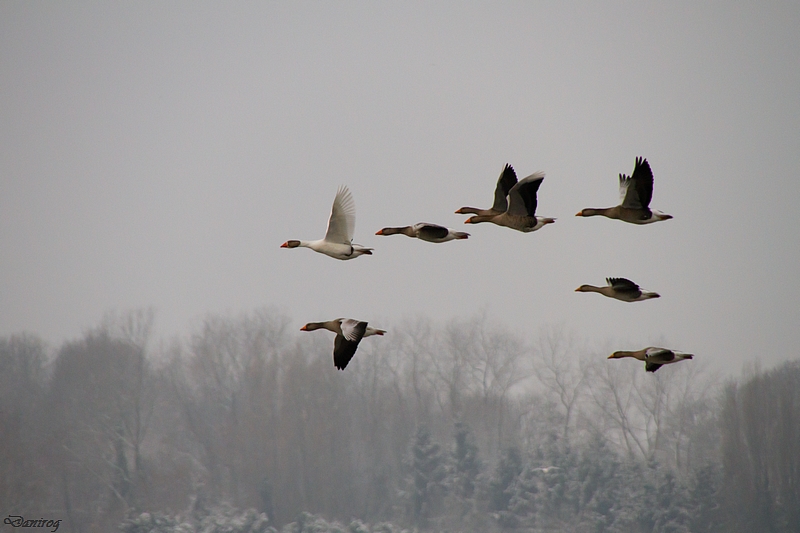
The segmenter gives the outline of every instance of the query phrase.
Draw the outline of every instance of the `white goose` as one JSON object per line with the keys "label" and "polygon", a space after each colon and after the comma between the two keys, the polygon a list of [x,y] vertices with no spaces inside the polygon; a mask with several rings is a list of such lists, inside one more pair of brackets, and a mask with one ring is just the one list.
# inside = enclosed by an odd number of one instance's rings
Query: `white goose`
{"label": "white goose", "polygon": [[282,244],[281,248],[289,248],[306,247],[339,260],[348,260],[363,255],[372,255],[372,248],[368,248],[352,243],[355,225],[355,204],[351,194],[346,186],[341,186],[338,190],[333,203],[325,238],[314,241],[290,240]]}

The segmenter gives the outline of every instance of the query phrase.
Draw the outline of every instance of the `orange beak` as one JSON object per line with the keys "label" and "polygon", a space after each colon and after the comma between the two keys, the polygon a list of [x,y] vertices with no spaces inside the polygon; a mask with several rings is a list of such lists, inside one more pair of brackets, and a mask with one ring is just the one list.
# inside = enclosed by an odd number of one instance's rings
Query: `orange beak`
{"label": "orange beak", "polygon": [[308,331],[306,325],[305,325],[299,329],[302,331]]}
{"label": "orange beak", "polygon": [[380,230],[375,233],[375,235],[383,235],[383,229]]}
{"label": "orange beak", "polygon": [[284,243],[279,247],[284,248],[288,248],[288,241]]}

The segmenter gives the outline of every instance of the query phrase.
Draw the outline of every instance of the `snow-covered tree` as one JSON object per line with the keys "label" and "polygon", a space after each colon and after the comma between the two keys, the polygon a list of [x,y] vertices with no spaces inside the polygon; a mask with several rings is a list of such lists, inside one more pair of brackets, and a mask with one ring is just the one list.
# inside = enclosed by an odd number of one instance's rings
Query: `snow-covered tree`
{"label": "snow-covered tree", "polygon": [[174,517],[159,513],[142,513],[137,516],[124,520],[118,529],[123,533],[278,533],[273,527],[269,526],[267,516],[252,509],[239,510],[227,504],[223,504],[209,508],[203,512],[202,516]]}
{"label": "snow-covered tree", "polygon": [[406,500],[410,508],[411,517],[414,523],[421,527],[425,526],[441,505],[445,491],[446,463],[440,445],[432,441],[430,431],[424,426],[420,426],[413,439],[408,460],[409,466],[409,475],[407,482]]}
{"label": "snow-covered tree", "polygon": [[712,463],[695,470],[689,493],[690,523],[690,530],[694,533],[712,533],[719,530],[718,509],[718,492],[720,488],[722,474],[718,465]]}
{"label": "snow-covered tree", "polygon": [[509,511],[514,517],[514,521],[518,527],[526,528],[531,528],[535,525],[537,508],[538,506],[537,499],[540,491],[539,487],[541,483],[540,475],[545,474],[541,468],[534,467],[529,463],[524,466],[522,471],[513,484],[513,494],[509,502]]}
{"label": "snow-covered tree", "polygon": [[654,517],[655,521],[653,533],[689,533],[690,517],[688,511],[687,491],[671,471],[659,473],[659,480],[656,492]]}
{"label": "snow-covered tree", "polygon": [[510,503],[514,495],[515,483],[523,468],[521,452],[518,448],[512,446],[504,450],[499,460],[495,470],[488,483],[488,508],[500,526],[506,529],[516,527],[516,518],[510,510]]}
{"label": "snow-covered tree", "polygon": [[469,500],[474,496],[476,480],[480,470],[480,462],[478,458],[478,449],[475,443],[470,427],[465,422],[455,422],[455,444],[452,456],[453,461],[452,476],[452,490],[461,500]]}

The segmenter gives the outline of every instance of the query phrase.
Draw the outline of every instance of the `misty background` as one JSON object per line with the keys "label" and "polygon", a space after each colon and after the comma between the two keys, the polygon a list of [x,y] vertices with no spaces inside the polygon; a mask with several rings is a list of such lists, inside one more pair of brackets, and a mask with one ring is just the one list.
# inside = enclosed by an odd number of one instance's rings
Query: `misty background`
{"label": "misty background", "polygon": [[[137,512],[194,513],[198,525],[222,503],[268,515],[269,527],[281,528],[305,511],[346,523],[353,518],[427,529],[547,528],[634,531],[710,531],[709,522],[754,531],[790,531],[798,517],[782,512],[796,494],[793,436],[777,430],[797,425],[796,396],[800,239],[795,213],[800,197],[795,175],[800,162],[800,6],[792,4],[462,3],[69,3],[2,2],[0,10],[0,348],[3,363],[4,509],[10,513],[53,514],[75,531],[104,531]],[[544,170],[537,213],[558,222],[528,235],[485,224],[466,227],[454,210],[465,205],[489,207],[496,178],[507,162],[522,176]],[[651,206],[676,218],[646,227],[573,215],[582,208],[617,205],[618,173],[631,173],[636,156],[648,158],[656,178]],[[347,184],[357,206],[355,242],[375,248],[374,255],[343,263],[307,250],[279,249],[285,240],[322,238],[337,187]],[[349,316],[388,330],[387,337],[366,339],[345,373],[331,364],[332,335],[299,333],[301,324]],[[613,350],[633,350],[656,344],[696,354],[695,359],[645,376],[641,363],[605,360]],[[377,229],[425,221],[471,232],[470,240],[434,245],[402,237],[375,237]],[[573,290],[583,283],[602,285],[606,277],[627,277],[662,297],[632,305]],[[670,478],[681,482],[669,520],[613,504],[629,497],[647,499]],[[440,451],[441,479],[416,493],[412,450],[426,448],[424,431]],[[743,512],[726,522],[688,505],[704,490],[711,508]],[[632,487],[603,504],[595,495],[613,490],[608,483]],[[460,452],[480,458],[480,467],[457,466]],[[474,474],[475,493],[463,488],[461,467]],[[563,479],[536,469],[560,462]],[[623,473],[651,486],[620,482]],[[744,467],[736,458],[763,458]]]}

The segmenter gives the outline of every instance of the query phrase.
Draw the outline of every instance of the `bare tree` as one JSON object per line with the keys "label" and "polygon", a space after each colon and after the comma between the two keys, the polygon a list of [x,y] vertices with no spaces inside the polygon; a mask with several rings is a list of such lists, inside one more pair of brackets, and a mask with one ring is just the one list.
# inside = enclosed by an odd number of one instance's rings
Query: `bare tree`
{"label": "bare tree", "polygon": [[629,457],[644,457],[648,455],[647,443],[641,439],[639,430],[641,426],[636,417],[636,391],[634,384],[642,370],[638,365],[626,365],[626,367],[612,366],[603,361],[593,363],[591,367],[592,375],[590,391],[597,414],[594,420],[595,430],[600,433],[611,433],[611,440],[623,445]]}
{"label": "bare tree", "polygon": [[729,526],[731,531],[797,531],[800,526],[800,406],[800,362],[785,364],[768,373],[754,372],[744,384],[729,383],[725,388],[721,416],[722,442],[722,458],[725,481],[723,485],[725,512],[730,517]]}
{"label": "bare tree", "polygon": [[432,354],[436,353],[436,346],[437,340],[429,319],[421,318],[414,321],[406,322],[400,329],[398,336],[405,377],[410,385],[413,393],[415,424],[428,424],[431,420],[431,404],[435,397],[435,390],[432,386],[435,380],[431,366]]}
{"label": "bare tree", "polygon": [[584,387],[588,370],[586,365],[578,359],[573,346],[573,337],[565,332],[562,326],[541,328],[539,336],[539,349],[534,360],[533,370],[537,378],[551,397],[555,397],[563,410],[563,419],[562,438],[568,440],[570,428],[575,410],[578,406]]}
{"label": "bare tree", "polygon": [[[192,336],[184,373],[174,375],[175,390],[183,407],[186,422],[203,451],[201,461],[209,474],[210,489],[213,493],[230,498],[237,506],[250,500],[245,494],[258,493],[244,488],[263,485],[267,464],[274,464],[279,460],[274,456],[270,457],[264,444],[276,438],[273,432],[278,423],[278,414],[274,410],[280,396],[278,354],[283,345],[287,319],[271,310],[265,309],[235,319],[210,315],[204,321],[199,332]],[[258,469],[251,468],[246,460],[254,455],[263,458]]]}
{"label": "bare tree", "polygon": [[464,322],[461,327],[469,333],[465,347],[471,372],[471,379],[487,410],[494,408],[496,443],[492,448],[498,450],[505,446],[504,432],[506,410],[510,391],[516,386],[527,380],[532,374],[529,358],[525,358],[530,352],[522,339],[501,327],[489,327],[484,312]]}
{"label": "bare tree", "polygon": [[47,473],[43,461],[36,459],[47,452],[42,446],[47,441],[42,422],[46,387],[45,371],[46,351],[44,341],[30,334],[20,334],[0,339],[0,501],[4,502],[6,509],[12,509],[17,513],[39,512],[34,503],[40,500],[46,492]]}
{"label": "bare tree", "polygon": [[130,509],[137,507],[139,501],[138,480],[131,474],[137,472],[131,463],[131,449],[125,428],[131,426],[132,406],[135,402],[138,379],[137,373],[142,364],[140,351],[129,342],[112,337],[107,330],[100,328],[89,332],[80,340],[66,344],[60,349],[54,365],[47,406],[51,435],[59,453],[53,458],[62,479],[63,500],[66,511],[75,528],[82,529],[89,522],[115,520]]}
{"label": "bare tree", "polygon": [[[155,320],[155,312],[153,308],[124,311],[124,313],[106,313],[96,333],[127,342],[133,349],[131,362],[128,369],[125,385],[115,399],[120,418],[120,424],[115,430],[115,452],[118,458],[118,463],[133,486],[138,485],[140,476],[144,475],[141,447],[146,436],[156,399],[156,391],[153,381],[152,369],[148,356],[148,349]],[[128,467],[126,457],[129,449],[133,456],[132,467]]]}

